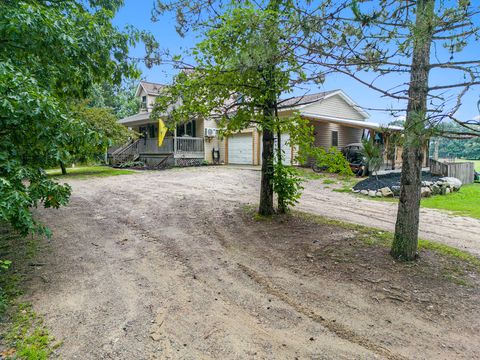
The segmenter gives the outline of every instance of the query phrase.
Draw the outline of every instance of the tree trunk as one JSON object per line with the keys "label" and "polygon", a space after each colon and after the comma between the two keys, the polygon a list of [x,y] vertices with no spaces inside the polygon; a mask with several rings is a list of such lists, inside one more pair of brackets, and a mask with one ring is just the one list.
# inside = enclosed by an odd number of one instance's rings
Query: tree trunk
{"label": "tree trunk", "polygon": [[409,97],[404,131],[405,135],[404,149],[402,157],[402,170],[400,186],[400,195],[394,239],[391,250],[391,254],[394,258],[402,260],[414,260],[417,255],[420,201],[421,189],[421,169],[423,161],[423,153],[422,149],[425,143],[425,134],[427,109],[428,84],[430,57],[430,51],[432,39],[432,28],[430,24],[434,14],[434,0],[417,0],[417,11],[416,26],[414,30],[414,44],[409,89],[408,93]]}
{"label": "tree trunk", "polygon": [[273,180],[274,170],[273,166],[274,150],[274,134],[272,130],[266,127],[263,129],[262,144],[263,142],[261,177],[261,188],[260,197],[259,214],[265,216],[269,216],[274,213],[273,200]]}
{"label": "tree trunk", "polygon": [[67,172],[65,164],[62,162],[60,162],[60,164],[62,175],[67,175]]}

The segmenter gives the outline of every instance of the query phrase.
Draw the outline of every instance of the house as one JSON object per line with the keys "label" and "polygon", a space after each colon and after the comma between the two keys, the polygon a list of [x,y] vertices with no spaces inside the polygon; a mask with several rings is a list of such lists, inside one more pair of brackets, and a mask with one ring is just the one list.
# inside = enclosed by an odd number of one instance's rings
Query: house
{"label": "house", "polygon": [[141,104],[139,113],[120,120],[120,123],[141,134],[141,138],[130,144],[111,153],[112,162],[116,164],[127,161],[140,160],[150,166],[154,166],[158,164],[167,162],[171,164],[182,165],[197,165],[204,161],[213,162],[213,155],[219,155],[218,163],[225,163],[225,142],[216,136],[217,122],[212,119],[193,119],[186,123],[178,125],[174,131],[168,131],[161,145],[158,144],[158,119],[151,119],[150,117],[155,100],[160,94],[165,85],[145,81],[141,81],[135,93]]}
{"label": "house", "polygon": [[[254,126],[222,139],[217,136],[218,122],[214,119],[193,119],[186,123],[178,125],[175,130],[168,132],[161,146],[158,145],[158,120],[150,118],[155,98],[159,96],[164,85],[141,81],[137,89],[136,95],[142,104],[139,113],[121,120],[119,122],[143,135],[139,140],[112,153],[113,163],[139,159],[151,166],[166,162],[179,165],[193,165],[206,161],[210,163],[214,161],[224,164],[240,164],[261,165],[262,135]],[[348,144],[359,143],[368,132],[372,135],[382,129],[379,124],[367,121],[370,115],[362,109],[346,94],[340,89],[284,99],[279,104],[279,116],[288,116],[296,112],[309,121],[314,128],[315,145],[327,149],[334,147],[341,148]],[[297,148],[288,144],[289,134],[282,134],[281,138],[282,148],[285,153],[285,164],[293,164]]]}

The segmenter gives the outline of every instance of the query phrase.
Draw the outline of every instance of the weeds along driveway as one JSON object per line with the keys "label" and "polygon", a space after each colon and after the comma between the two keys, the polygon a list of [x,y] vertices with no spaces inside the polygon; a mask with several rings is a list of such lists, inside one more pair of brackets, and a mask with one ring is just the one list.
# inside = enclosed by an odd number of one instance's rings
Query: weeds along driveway
{"label": "weeds along driveway", "polygon": [[[348,193],[333,192],[331,188],[327,188],[322,184],[322,180],[310,180],[305,186],[305,190],[300,202],[298,209],[343,221],[386,230],[393,232],[395,228],[395,224],[398,204],[369,199]],[[444,211],[425,208],[420,208],[420,223],[419,238],[441,243],[467,251],[480,257],[480,219],[451,215]]]}
{"label": "weeds along driveway", "polygon": [[[304,183],[305,188],[301,199],[296,209],[351,223],[377,228],[393,232],[395,228],[396,214],[398,205],[394,203],[375,201],[348,193],[333,192],[332,188],[336,185],[323,184],[324,179],[310,180]],[[454,216],[442,211],[432,209],[420,208],[420,238],[437,242],[452,246],[480,256],[480,220],[468,217]],[[225,169],[218,168],[219,178],[224,176],[227,181],[233,174],[238,174],[238,190],[244,190],[246,185],[251,188],[251,192],[236,191],[235,183],[230,183],[227,192],[227,198],[237,201],[258,202],[260,172],[258,167],[232,167]],[[221,183],[217,186],[222,189]]]}
{"label": "weeds along driveway", "polygon": [[[36,216],[52,228],[54,235],[50,243],[50,252],[42,255],[45,265],[36,270],[28,285],[28,296],[37,312],[44,316],[51,333],[64,344],[56,351],[63,359],[295,359],[317,358],[328,359],[404,359],[408,358],[471,359],[480,357],[478,283],[470,287],[443,281],[438,268],[431,268],[429,260],[417,267],[400,267],[388,257],[386,250],[372,257],[379,262],[369,265],[373,254],[365,253],[359,258],[353,241],[357,235],[355,231],[332,227],[310,227],[301,223],[256,223],[242,215],[245,203],[255,204],[259,195],[259,171],[218,167],[173,170],[85,180],[72,180],[73,193],[70,205],[59,210],[39,209]],[[395,205],[361,200],[322,188],[321,182],[313,181],[307,184],[300,208],[338,218],[357,221],[374,227],[380,217],[386,218]],[[349,254],[331,253],[344,248],[333,242],[338,241],[354,252]],[[447,215],[427,212],[428,216],[452,221]],[[329,247],[317,253],[317,243]],[[333,254],[331,259],[321,259],[322,254]],[[357,203],[372,215],[362,213]]]}

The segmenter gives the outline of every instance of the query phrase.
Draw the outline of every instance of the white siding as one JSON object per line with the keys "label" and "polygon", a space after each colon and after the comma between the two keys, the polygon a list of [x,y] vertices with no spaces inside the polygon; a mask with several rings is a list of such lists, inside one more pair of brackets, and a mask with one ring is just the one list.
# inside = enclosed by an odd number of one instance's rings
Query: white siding
{"label": "white siding", "polygon": [[138,98],[140,103],[142,102],[143,95],[147,97],[147,110],[150,111],[153,109],[153,106],[155,102],[156,96],[148,95],[142,87]]}
{"label": "white siding", "polygon": [[302,107],[302,112],[308,112],[315,113],[321,116],[330,116],[332,117],[363,121],[365,118],[353,107],[348,103],[339,95],[335,95],[328,98],[319,102],[320,103],[314,103],[303,108]]}
{"label": "white siding", "polygon": [[327,151],[332,145],[332,131],[338,131],[338,148],[341,148],[351,143],[357,143],[361,141],[363,130],[361,129],[353,128],[331,123],[313,122],[315,134],[315,146],[324,147]]}
{"label": "white siding", "polygon": [[[217,137],[211,138],[204,138],[205,160],[209,162],[213,162],[212,153],[213,148],[220,151],[220,163],[225,163],[225,141],[221,140]],[[204,128],[219,128],[215,120],[207,119],[204,120],[200,119],[197,120],[196,135],[198,137],[204,137]]]}

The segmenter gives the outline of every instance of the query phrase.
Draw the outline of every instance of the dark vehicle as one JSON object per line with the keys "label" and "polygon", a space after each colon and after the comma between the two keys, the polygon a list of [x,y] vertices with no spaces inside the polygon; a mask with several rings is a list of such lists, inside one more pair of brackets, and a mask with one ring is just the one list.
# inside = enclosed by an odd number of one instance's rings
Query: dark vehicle
{"label": "dark vehicle", "polygon": [[342,149],[342,153],[345,157],[349,163],[351,168],[352,172],[358,176],[360,176],[368,174],[368,170],[365,161],[363,153],[363,145],[360,143],[352,143],[347,145]]}

